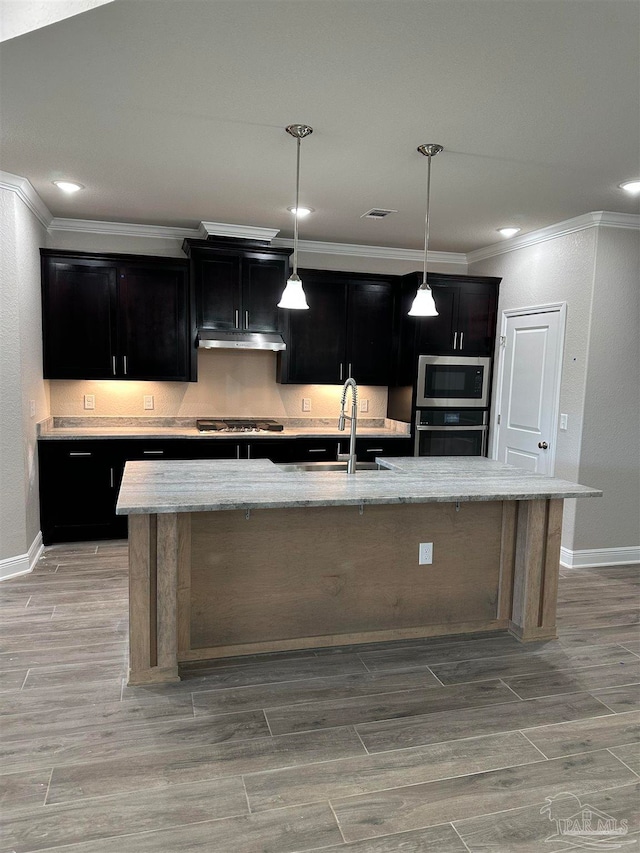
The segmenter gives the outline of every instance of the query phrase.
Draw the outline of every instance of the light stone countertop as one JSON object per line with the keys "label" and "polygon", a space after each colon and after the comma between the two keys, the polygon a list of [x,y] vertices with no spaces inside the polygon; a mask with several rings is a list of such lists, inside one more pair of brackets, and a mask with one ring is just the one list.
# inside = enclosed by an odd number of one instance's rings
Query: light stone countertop
{"label": "light stone countertop", "polygon": [[301,472],[285,471],[268,460],[197,460],[127,462],[117,504],[117,515],[137,514],[349,505],[449,502],[595,497],[603,495],[601,490],[533,473],[481,457],[380,457],[375,460],[388,470],[359,471],[354,475],[338,472]]}
{"label": "light stone countertop", "polygon": [[[95,439],[165,439],[182,438],[203,441],[224,441],[334,437],[340,439],[349,438],[348,428],[343,432],[338,431],[336,419],[319,419],[308,425],[290,419],[288,424],[284,418],[285,429],[279,432],[201,432],[197,430],[194,418],[176,419],[174,423],[166,423],[172,419],[158,418],[156,423],[151,417],[145,425],[138,425],[144,419],[130,418],[56,418],[39,424],[39,438],[49,440]],[[384,419],[373,421],[374,425],[368,425],[365,417],[358,424],[358,438],[409,438],[408,425]]]}

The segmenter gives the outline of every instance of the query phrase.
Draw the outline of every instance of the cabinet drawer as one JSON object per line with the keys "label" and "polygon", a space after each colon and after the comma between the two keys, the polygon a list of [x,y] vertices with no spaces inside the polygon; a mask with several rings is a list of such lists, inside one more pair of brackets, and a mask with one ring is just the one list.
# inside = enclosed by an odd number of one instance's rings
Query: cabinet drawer
{"label": "cabinet drawer", "polygon": [[386,438],[382,439],[364,438],[356,440],[356,447],[357,457],[359,461],[373,460],[377,457],[390,456],[408,456],[413,455],[412,444],[410,437],[402,438]]}

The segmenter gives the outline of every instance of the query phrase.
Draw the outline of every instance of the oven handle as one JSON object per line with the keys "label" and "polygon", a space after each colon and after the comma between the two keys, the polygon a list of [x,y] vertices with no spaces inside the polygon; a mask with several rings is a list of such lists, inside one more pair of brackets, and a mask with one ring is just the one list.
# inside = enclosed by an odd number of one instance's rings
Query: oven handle
{"label": "oven handle", "polygon": [[464,431],[488,431],[488,425],[476,426],[452,425],[442,425],[440,426],[417,426],[416,431],[431,431],[454,430],[459,432]]}

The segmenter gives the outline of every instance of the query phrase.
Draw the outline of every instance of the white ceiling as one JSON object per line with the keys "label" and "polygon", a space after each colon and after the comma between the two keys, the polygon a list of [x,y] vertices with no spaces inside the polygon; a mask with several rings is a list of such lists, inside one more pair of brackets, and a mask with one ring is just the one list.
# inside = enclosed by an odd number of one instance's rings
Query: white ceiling
{"label": "white ceiling", "polygon": [[[420,143],[439,142],[446,150],[433,159],[430,250],[465,252],[500,241],[496,228],[515,223],[525,233],[596,210],[637,213],[639,202],[617,188],[619,181],[640,177],[640,2],[636,0],[117,0],[5,42],[1,47],[1,169],[28,178],[55,216],[190,227],[203,220],[279,228],[282,237],[291,235],[291,216],[286,209],[295,197],[295,142],[283,129],[288,123],[310,123],[315,132],[302,142],[301,201],[316,209],[300,226],[300,239],[420,249],[423,240],[426,161],[415,149]],[[80,181],[87,189],[65,197],[50,182],[62,177]],[[380,223],[359,217],[372,206],[399,210]]]}

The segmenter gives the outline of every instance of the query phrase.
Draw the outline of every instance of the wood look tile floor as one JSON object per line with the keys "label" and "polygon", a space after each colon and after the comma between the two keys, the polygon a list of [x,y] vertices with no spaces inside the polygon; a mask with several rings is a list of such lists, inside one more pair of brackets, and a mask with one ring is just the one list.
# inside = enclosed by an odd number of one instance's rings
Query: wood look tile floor
{"label": "wood look tile floor", "polygon": [[[0,853],[64,850],[71,853],[378,853],[531,853],[587,849],[586,839],[558,834],[559,822],[585,808],[608,816],[626,851],[640,850],[640,692],[639,565],[561,571],[558,640],[523,646],[510,636],[455,637],[238,658],[188,668],[181,684],[127,688],[127,550],[124,541],[48,547],[32,574],[0,584]],[[607,848],[598,834],[589,849]]]}

